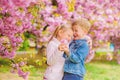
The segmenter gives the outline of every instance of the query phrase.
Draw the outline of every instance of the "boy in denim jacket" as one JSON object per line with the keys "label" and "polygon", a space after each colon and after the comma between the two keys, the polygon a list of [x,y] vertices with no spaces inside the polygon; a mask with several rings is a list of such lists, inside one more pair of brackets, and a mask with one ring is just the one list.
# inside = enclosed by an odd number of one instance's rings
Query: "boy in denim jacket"
{"label": "boy in denim jacket", "polygon": [[86,41],[85,37],[87,34],[91,26],[88,20],[87,20],[83,18],[82,18],[78,20],[77,20],[72,23],[73,37],[74,35],[73,42],[72,40],[69,46],[69,49],[65,44],[61,44],[59,47],[60,50],[65,52],[65,54],[63,55],[65,59],[64,70],[64,75],[63,80],[83,80],[85,72],[85,61],[87,54],[88,56],[89,51],[89,47],[87,43],[87,39]]}

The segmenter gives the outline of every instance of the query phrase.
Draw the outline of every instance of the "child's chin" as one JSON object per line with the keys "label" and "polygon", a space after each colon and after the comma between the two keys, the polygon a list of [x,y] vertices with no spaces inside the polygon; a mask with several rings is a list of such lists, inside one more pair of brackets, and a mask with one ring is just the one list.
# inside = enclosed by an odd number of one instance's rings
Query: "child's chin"
{"label": "child's chin", "polygon": [[74,38],[74,40],[77,40],[77,38]]}

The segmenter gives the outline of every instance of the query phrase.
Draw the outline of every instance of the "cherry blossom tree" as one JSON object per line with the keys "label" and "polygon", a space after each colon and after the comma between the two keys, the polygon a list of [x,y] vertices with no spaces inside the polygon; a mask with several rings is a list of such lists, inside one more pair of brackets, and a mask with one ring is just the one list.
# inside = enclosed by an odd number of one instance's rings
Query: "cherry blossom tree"
{"label": "cherry blossom tree", "polygon": [[[2,58],[6,58],[13,59],[17,51],[24,39],[22,38],[23,34],[27,32],[30,34],[31,34],[35,35],[36,39],[35,38],[36,42],[47,42],[49,39],[51,35],[54,31],[56,27],[62,24],[66,24],[68,20],[69,21],[72,21],[77,19],[83,17],[89,20],[92,25],[92,27],[88,35],[92,38],[93,42],[93,48],[96,48],[109,41],[110,43],[111,39],[112,36],[114,40],[111,40],[114,42],[119,42],[120,30],[120,0],[0,0],[0,55]],[[114,43],[115,45],[115,49],[119,49],[120,45],[118,43]],[[18,71],[18,73],[23,73],[20,68],[17,67]]]}

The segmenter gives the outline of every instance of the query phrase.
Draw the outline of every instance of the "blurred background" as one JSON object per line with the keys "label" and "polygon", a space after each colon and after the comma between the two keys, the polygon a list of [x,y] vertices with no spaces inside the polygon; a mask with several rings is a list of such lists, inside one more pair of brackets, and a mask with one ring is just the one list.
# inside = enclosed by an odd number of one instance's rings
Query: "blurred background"
{"label": "blurred background", "polygon": [[119,74],[120,72],[120,0],[0,0],[0,80],[43,80],[43,78],[44,72],[47,66],[46,61],[46,46],[52,34],[56,28],[62,24],[66,24],[75,20],[79,18],[86,18],[90,22],[92,27],[91,28],[88,35],[92,41],[92,47],[86,60],[86,67],[87,73],[85,76],[85,80],[119,80],[120,78]]}

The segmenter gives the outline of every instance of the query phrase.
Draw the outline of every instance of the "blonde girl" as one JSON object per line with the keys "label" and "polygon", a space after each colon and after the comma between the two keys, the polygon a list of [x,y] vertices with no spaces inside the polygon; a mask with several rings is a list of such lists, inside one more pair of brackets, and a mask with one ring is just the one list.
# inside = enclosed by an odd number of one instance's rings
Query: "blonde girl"
{"label": "blonde girl", "polygon": [[59,50],[58,47],[61,43],[62,41],[63,43],[66,39],[69,43],[71,41],[73,33],[70,27],[71,26],[63,25],[58,27],[57,27],[47,46],[47,53],[46,51],[47,55],[46,53],[47,57],[47,62],[48,66],[45,72],[44,76],[44,80],[62,80],[63,74],[63,68],[65,59],[63,58],[63,54],[64,52]]}

